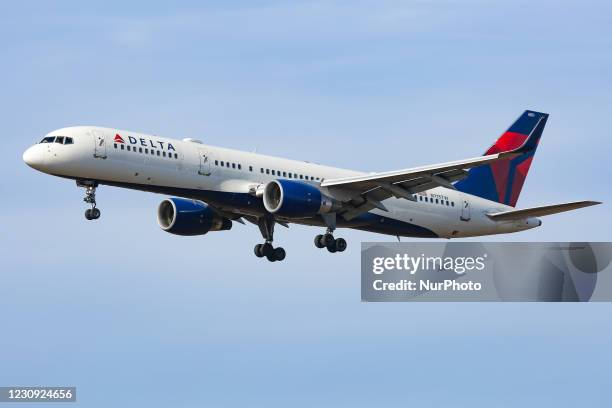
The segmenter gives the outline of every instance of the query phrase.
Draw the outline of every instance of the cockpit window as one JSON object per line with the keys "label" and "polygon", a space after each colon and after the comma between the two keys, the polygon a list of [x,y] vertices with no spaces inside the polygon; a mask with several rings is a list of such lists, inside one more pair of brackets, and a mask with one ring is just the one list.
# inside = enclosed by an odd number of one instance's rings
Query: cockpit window
{"label": "cockpit window", "polygon": [[75,144],[72,137],[57,136],[50,136],[42,139],[40,143],[55,143],[67,145],[71,144]]}

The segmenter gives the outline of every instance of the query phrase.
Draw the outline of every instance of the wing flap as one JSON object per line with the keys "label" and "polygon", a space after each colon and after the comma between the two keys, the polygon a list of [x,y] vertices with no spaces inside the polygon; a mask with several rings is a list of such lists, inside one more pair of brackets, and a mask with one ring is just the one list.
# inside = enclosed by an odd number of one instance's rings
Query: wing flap
{"label": "wing flap", "polygon": [[552,205],[537,207],[487,214],[488,217],[496,221],[517,220],[529,217],[537,217],[555,214],[600,204],[602,202],[592,201],[579,201],[575,202],[572,202]]}

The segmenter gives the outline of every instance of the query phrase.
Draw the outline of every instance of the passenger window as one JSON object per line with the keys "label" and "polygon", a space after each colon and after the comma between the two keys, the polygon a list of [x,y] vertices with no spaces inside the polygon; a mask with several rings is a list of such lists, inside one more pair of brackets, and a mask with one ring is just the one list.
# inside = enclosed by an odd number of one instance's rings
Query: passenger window
{"label": "passenger window", "polygon": [[55,142],[56,143],[63,144],[64,140],[64,137],[56,137]]}
{"label": "passenger window", "polygon": [[162,154],[163,157],[166,157],[166,153],[165,150]]}
{"label": "passenger window", "polygon": [[451,206],[454,207],[455,206],[454,202],[451,202]]}
{"label": "passenger window", "polygon": [[275,170],[273,170],[271,171],[272,175],[275,175]]}
{"label": "passenger window", "polygon": [[221,163],[221,167],[224,167],[224,161],[219,162]]}
{"label": "passenger window", "polygon": [[66,137],[64,143],[65,145],[72,144],[73,144],[73,138],[69,137]]}
{"label": "passenger window", "polygon": [[249,171],[252,172],[253,171],[253,167],[251,166],[249,166]]}
{"label": "passenger window", "polygon": [[117,145],[118,144],[114,143],[114,148],[117,149]]}
{"label": "passenger window", "polygon": [[53,143],[55,139],[54,135],[53,137],[46,137],[42,139],[40,143]]}
{"label": "passenger window", "polygon": [[264,169],[262,168],[260,168],[261,173],[263,174],[264,173]]}
{"label": "passenger window", "polygon": [[299,178],[302,179],[303,179],[303,175],[299,175]]}
{"label": "passenger window", "polygon": [[218,160],[215,160],[215,165],[218,166],[219,162],[218,164]]}
{"label": "passenger window", "polygon": [[283,172],[283,177],[287,177],[287,173],[285,172]]}
{"label": "passenger window", "polygon": [[241,164],[238,164],[238,169],[241,170]]}
{"label": "passenger window", "polygon": [[127,148],[128,151],[131,151],[131,146],[128,145]]}
{"label": "passenger window", "polygon": [[123,144],[119,145],[121,146],[121,150],[124,150],[125,149],[125,145]]}
{"label": "passenger window", "polygon": [[292,178],[292,173],[288,173],[288,177],[291,178]]}
{"label": "passenger window", "polygon": [[139,147],[139,153],[142,153],[143,151],[142,147]]}
{"label": "passenger window", "polygon": [[270,174],[270,170],[268,169],[266,169],[266,174],[270,175],[268,174]]}
{"label": "passenger window", "polygon": [[158,149],[157,154],[157,156],[160,157],[161,155],[161,153]]}
{"label": "passenger window", "polygon": [[234,168],[236,168],[236,164],[234,163],[232,163],[232,168],[236,169]]}

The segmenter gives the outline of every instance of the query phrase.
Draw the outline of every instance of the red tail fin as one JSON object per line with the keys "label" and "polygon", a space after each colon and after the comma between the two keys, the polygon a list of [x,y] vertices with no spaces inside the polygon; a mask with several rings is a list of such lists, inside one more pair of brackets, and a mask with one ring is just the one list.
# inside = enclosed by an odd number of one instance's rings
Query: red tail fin
{"label": "red tail fin", "polygon": [[523,152],[520,156],[510,159],[499,161],[469,170],[468,176],[455,184],[456,188],[463,192],[515,207],[526,178],[538,144],[547,120],[548,114],[531,111],[525,111],[514,123],[485,153],[485,155],[507,151],[519,148],[528,140],[521,150]]}

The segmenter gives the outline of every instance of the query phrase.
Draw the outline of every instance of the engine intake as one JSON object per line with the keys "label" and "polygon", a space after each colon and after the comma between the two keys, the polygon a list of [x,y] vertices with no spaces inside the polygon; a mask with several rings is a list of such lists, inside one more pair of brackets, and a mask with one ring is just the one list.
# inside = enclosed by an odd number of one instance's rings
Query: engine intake
{"label": "engine intake", "polygon": [[298,181],[280,179],[274,180],[266,184],[263,194],[263,200],[266,210],[271,213],[286,217],[301,218],[310,217],[317,214],[328,213],[337,210],[340,206],[339,202],[321,192],[319,188],[310,184]]}
{"label": "engine intake", "polygon": [[230,230],[232,226],[232,221],[226,218],[218,216],[214,210],[206,204],[202,202],[194,200],[178,198],[170,198],[162,201],[158,207],[157,216],[159,226],[165,231],[177,235],[188,236],[203,235],[210,231]]}

